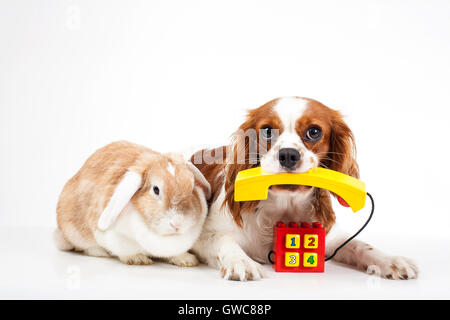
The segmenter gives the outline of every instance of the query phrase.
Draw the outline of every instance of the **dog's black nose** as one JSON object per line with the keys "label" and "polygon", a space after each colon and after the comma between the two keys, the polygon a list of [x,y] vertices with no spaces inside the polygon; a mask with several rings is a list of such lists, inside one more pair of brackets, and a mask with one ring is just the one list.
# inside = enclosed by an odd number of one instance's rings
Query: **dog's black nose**
{"label": "dog's black nose", "polygon": [[278,158],[280,163],[282,167],[289,169],[293,169],[301,158],[299,151],[293,148],[284,148],[279,150],[278,154]]}

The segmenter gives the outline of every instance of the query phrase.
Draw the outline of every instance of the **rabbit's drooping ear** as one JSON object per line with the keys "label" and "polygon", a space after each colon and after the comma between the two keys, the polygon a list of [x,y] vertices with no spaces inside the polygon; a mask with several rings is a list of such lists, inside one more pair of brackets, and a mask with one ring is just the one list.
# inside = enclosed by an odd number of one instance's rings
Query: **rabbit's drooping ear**
{"label": "rabbit's drooping ear", "polygon": [[102,213],[98,221],[98,228],[103,231],[108,229],[116,220],[120,213],[131,199],[137,190],[141,189],[142,179],[141,175],[132,171],[127,171],[124,175],[122,179],[116,187],[114,192],[111,197],[109,202]]}
{"label": "rabbit's drooping ear", "polygon": [[194,175],[195,181],[198,182],[201,186],[205,194],[206,199],[208,200],[211,196],[211,187],[209,183],[201,172],[192,162],[188,161],[186,161],[187,164],[190,169]]}

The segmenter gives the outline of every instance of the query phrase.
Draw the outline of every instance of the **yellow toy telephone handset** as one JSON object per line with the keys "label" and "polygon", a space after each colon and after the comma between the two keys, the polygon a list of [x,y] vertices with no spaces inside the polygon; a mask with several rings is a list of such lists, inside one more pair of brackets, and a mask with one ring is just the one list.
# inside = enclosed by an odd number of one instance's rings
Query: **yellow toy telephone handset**
{"label": "yellow toy telephone handset", "polygon": [[289,173],[273,174],[263,170],[259,167],[245,170],[239,172],[235,181],[234,201],[244,201],[263,200],[267,199],[268,193],[268,188],[272,185],[280,185],[287,184],[311,186],[326,189],[338,195],[352,208],[353,212],[357,212],[365,206],[366,197],[365,184],[360,180],[339,172],[319,167],[314,168],[304,173]]}

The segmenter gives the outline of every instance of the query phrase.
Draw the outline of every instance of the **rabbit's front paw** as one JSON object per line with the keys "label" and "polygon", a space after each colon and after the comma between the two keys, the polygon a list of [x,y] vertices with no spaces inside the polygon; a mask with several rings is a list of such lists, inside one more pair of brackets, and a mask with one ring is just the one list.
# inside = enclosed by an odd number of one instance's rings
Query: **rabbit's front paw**
{"label": "rabbit's front paw", "polygon": [[153,264],[153,262],[148,256],[141,254],[136,254],[138,255],[131,256],[119,257],[119,260],[123,263],[130,265],[149,265]]}
{"label": "rabbit's front paw", "polygon": [[191,267],[199,265],[199,262],[196,256],[190,253],[186,252],[178,256],[167,258],[167,262],[178,266],[185,267]]}

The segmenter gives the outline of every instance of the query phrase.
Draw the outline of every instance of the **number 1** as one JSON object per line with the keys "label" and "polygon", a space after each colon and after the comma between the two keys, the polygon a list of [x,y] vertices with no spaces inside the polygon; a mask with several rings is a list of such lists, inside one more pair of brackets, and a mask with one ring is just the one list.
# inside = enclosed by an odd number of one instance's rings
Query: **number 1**
{"label": "number 1", "polygon": [[295,237],[292,237],[291,240],[291,246],[294,247],[296,246],[295,241]]}

